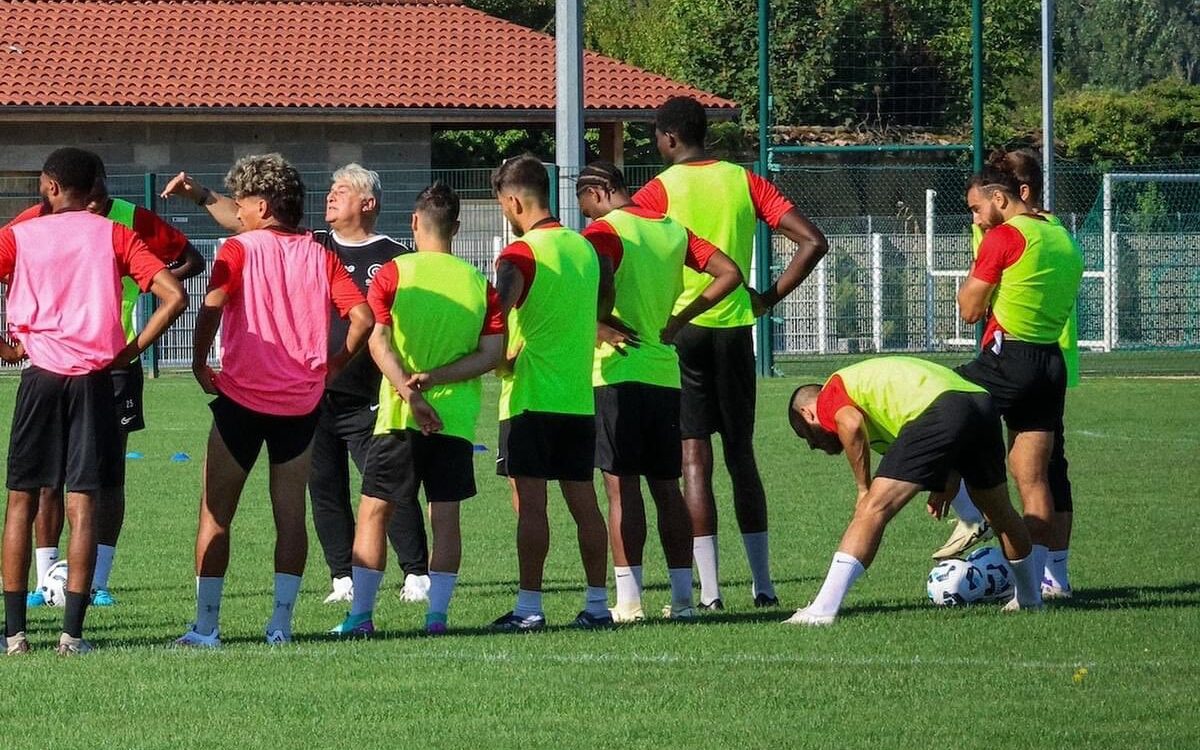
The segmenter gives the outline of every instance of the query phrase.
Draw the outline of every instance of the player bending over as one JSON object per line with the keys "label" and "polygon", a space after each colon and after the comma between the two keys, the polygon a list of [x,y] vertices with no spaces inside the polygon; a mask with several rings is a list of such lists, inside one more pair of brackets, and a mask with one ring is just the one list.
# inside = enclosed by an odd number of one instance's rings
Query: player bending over
{"label": "player bending over", "polygon": [[[307,555],[305,487],[309,472],[310,446],[326,381],[333,378],[365,342],[373,321],[368,305],[337,256],[313,240],[311,232],[297,228],[303,218],[304,186],[298,172],[277,153],[240,158],[226,177],[244,232],[224,243],[218,254],[194,335],[193,372],[204,392],[217,397],[209,404],[214,416],[206,454],[196,549],[197,607],[195,623],[175,642],[180,646],[219,647],[219,611],[230,546],[230,527],[246,479],[265,441],[270,463],[270,493],[276,530],[274,611],[266,627],[266,642],[276,644],[292,641],[292,613]],[[351,322],[343,349],[330,358],[327,350],[330,302]],[[221,371],[215,373],[206,363],[219,326],[222,333]]]}
{"label": "player bending over", "polygon": [[[831,456],[844,451],[859,489],[854,513],[818,595],[807,607],[797,610],[787,623],[806,625],[832,624],[851,585],[873,561],[887,523],[919,491],[930,490],[929,510],[940,519],[962,476],[974,501],[995,530],[1016,573],[1016,595],[1005,610],[1041,608],[1040,571],[1032,557],[1029,532],[1009,501],[1000,418],[985,390],[946,368],[915,357],[878,357],[840,369],[823,385],[804,385],[794,391],[789,406],[789,421],[797,436]],[[871,470],[870,450],[883,455],[873,476]]]}
{"label": "player bending over", "polygon": [[374,631],[373,610],[386,563],[386,529],[395,505],[415,503],[422,484],[429,504],[433,537],[429,598],[424,630],[430,634],[446,633],[448,609],[457,578],[461,556],[459,503],[477,494],[473,466],[475,428],[481,405],[481,375],[495,367],[503,356],[504,323],[498,295],[474,266],[451,255],[451,242],[458,229],[459,197],[448,187],[439,183],[425,189],[417,198],[411,225],[417,252],[397,257],[377,273],[368,295],[376,320],[370,343],[371,354],[387,380],[380,385],[379,408],[374,437],[368,449],[353,550],[353,597],[350,615],[330,632],[336,635],[368,635]]}
{"label": "player bending over", "polygon": [[[670,618],[692,618],[692,538],[689,518],[681,490],[680,371],[673,340],[682,326],[724,298],[742,283],[741,272],[730,258],[674,220],[633,204],[621,170],[609,162],[594,162],[581,171],[576,190],[583,214],[594,221],[582,233],[613,266],[615,297],[611,321],[600,321],[593,375],[596,404],[596,467],[601,470],[609,503],[609,536],[612,547],[617,599],[611,613],[617,622],[642,620],[642,558],[647,532],[640,478],[644,476],[657,509],[659,535],[666,558],[672,598],[663,613]],[[675,315],[671,315],[682,287],[682,273],[685,267],[713,278],[700,295]],[[622,332],[623,327],[638,333],[634,337]]]}

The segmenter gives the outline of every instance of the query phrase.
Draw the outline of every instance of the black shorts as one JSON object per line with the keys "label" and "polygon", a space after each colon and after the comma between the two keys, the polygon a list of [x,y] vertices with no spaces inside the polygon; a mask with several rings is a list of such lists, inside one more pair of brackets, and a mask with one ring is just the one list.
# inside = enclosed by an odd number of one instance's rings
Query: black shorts
{"label": "black shorts", "polygon": [[594,473],[593,467],[596,439],[596,423],[593,415],[575,415],[541,412],[525,412],[509,419],[500,421],[497,460],[497,474],[502,476],[539,478],[549,480],[592,481]]}
{"label": "black shorts", "polygon": [[650,479],[677,479],[681,476],[680,393],[678,389],[634,382],[596,387],[596,433],[595,466],[607,473],[620,476],[644,476]]}
{"label": "black shorts", "polygon": [[956,368],[956,372],[966,379],[987,389],[1010,431],[1016,432],[1035,431],[1055,432],[1061,429],[1064,410],[1067,374],[1061,351],[1057,344],[1034,344],[1004,339],[997,354],[991,345],[982,350],[976,359]]}
{"label": "black shorts", "polygon": [[875,473],[879,476],[917,484],[930,491],[944,491],[950,470],[957,471],[970,488],[990,489],[1006,482],[1005,456],[1006,452],[999,415],[990,397],[984,393],[948,392],[938,397],[920,416],[905,425],[882,457]]}
{"label": "black shorts", "polygon": [[706,438],[719,432],[726,444],[751,443],[753,438],[756,402],[756,377],[752,326],[733,328],[708,328],[687,324],[676,336],[675,345],[679,357],[682,383],[680,423],[682,439]]}
{"label": "black shorts", "polygon": [[66,486],[70,491],[93,492],[114,485],[117,466],[124,460],[120,453],[111,372],[107,370],[76,376],[59,375],[31,365],[23,371],[15,402],[9,448],[7,486],[10,490],[33,491],[45,487]]}
{"label": "black shorts", "polygon": [[126,433],[145,430],[143,401],[144,383],[144,373],[140,362],[135,362],[126,368],[112,369],[115,403],[119,429]]}
{"label": "black shorts", "polygon": [[473,459],[474,444],[460,437],[437,434],[425,435],[418,431],[407,429],[373,437],[368,445],[363,474],[362,494],[397,504],[416,502],[419,490],[423,485],[427,502],[457,502],[473,497],[476,493]]}
{"label": "black shorts", "polygon": [[209,404],[214,418],[214,425],[227,448],[244,471],[250,473],[265,441],[270,464],[281,464],[292,460],[304,453],[312,441],[318,418],[318,410],[314,409],[310,414],[296,416],[282,416],[260,413],[243,406],[221,394]]}

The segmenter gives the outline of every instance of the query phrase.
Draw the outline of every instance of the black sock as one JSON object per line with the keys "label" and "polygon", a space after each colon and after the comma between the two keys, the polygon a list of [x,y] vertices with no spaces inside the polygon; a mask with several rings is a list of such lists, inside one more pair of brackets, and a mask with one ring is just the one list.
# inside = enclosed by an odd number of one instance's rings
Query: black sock
{"label": "black sock", "polygon": [[27,592],[23,591],[14,592],[4,591],[4,604],[6,621],[5,630],[6,637],[11,637],[26,629],[26,606]]}
{"label": "black sock", "polygon": [[84,593],[77,593],[67,591],[65,601],[65,609],[63,623],[63,632],[74,638],[82,637],[83,622],[90,596]]}

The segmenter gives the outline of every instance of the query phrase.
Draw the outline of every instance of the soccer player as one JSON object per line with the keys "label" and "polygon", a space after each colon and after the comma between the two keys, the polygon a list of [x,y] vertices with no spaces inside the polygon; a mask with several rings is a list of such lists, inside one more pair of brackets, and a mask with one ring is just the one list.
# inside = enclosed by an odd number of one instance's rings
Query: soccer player
{"label": "soccer player", "polygon": [[509,477],[514,487],[518,518],[517,544],[520,578],[516,607],[493,622],[494,629],[508,631],[541,630],[546,623],[542,605],[543,566],[548,551],[547,482],[557,479],[578,531],[578,541],[587,582],[584,608],[573,623],[580,628],[609,627],[614,623],[606,605],[607,547],[605,521],[599,510],[593,482],[595,430],[592,370],[598,318],[606,318],[611,310],[611,267],[599,259],[592,245],[576,232],[562,226],[549,212],[549,179],[544,165],[530,154],[505,161],[492,175],[492,186],[503,213],[520,239],[504,248],[496,262],[496,285],[505,311],[508,333],[499,407],[500,421],[497,473]]}
{"label": "soccer player", "polygon": [[[109,581],[125,511],[125,457],[129,433],[145,429],[143,401],[144,372],[139,358],[124,367],[112,367],[114,395],[118,418],[120,462],[113,476],[113,486],[101,488],[97,508],[97,558],[92,582],[91,602],[93,606],[113,606],[116,602],[109,589]],[[108,194],[104,163],[96,157],[99,176],[87,209],[133,230],[180,282],[204,271],[204,259],[184,235],[149,210]],[[39,583],[58,558],[58,544],[62,529],[63,505],[63,487],[42,488],[35,525],[35,563]],[[123,281],[121,300],[121,322],[127,341],[132,341],[136,334],[133,317],[142,290],[127,276]],[[49,212],[45,204],[38,204],[22,212],[8,226]],[[44,595],[39,586],[28,595],[28,606],[36,607],[45,605]]]}
{"label": "soccer player", "polygon": [[[270,464],[270,492],[276,530],[274,610],[265,630],[268,644],[288,643],[292,638],[292,610],[299,589],[307,551],[305,492],[318,407],[327,379],[333,379],[365,342],[373,321],[369,306],[337,256],[313,239],[311,232],[297,228],[303,218],[304,186],[298,171],[277,154],[242,157],[230,170],[225,183],[236,201],[243,232],[224,243],[218,254],[194,335],[193,372],[204,391],[216,397],[210,404],[214,419],[207,447],[196,549],[197,612],[195,621],[176,643],[182,646],[219,647],[219,611],[230,546],[230,526],[248,474],[265,441]],[[334,356],[328,355],[330,303],[350,322],[345,345]],[[221,371],[215,373],[206,363],[219,325],[222,335]]]}
{"label": "soccer player", "polygon": [[[839,370],[823,385],[809,384],[795,390],[789,404],[789,422],[799,438],[831,455],[844,452],[854,476],[858,493],[854,513],[816,598],[807,607],[797,610],[787,623],[803,625],[831,625],[850,587],[874,560],[886,525],[912,497],[923,490],[930,490],[929,512],[939,519],[962,476],[974,501],[1000,537],[1004,552],[1015,570],[1016,596],[1005,609],[1040,609],[1039,564],[1032,558],[1029,532],[1009,501],[1004,460],[1004,444],[999,415],[986,391],[947,368],[913,357],[888,356],[870,359]],[[873,475],[871,469],[871,450],[883,455]]]}
{"label": "soccer player", "polygon": [[[1045,569],[1049,548],[1055,545],[1054,520],[1055,501],[1048,472],[1057,434],[1062,432],[1068,374],[1060,339],[1073,314],[1083,271],[1082,252],[1060,221],[1034,211],[1021,197],[1020,186],[1011,173],[990,167],[970,179],[965,196],[975,223],[985,232],[969,276],[958,291],[960,314],[968,324],[987,319],[981,350],[976,359],[958,368],[960,375],[988,389],[1009,430],[1009,467],[1020,495],[1039,573]],[[1065,456],[1061,476],[1065,478]]]}
{"label": "soccer player", "polygon": [[[597,161],[582,169],[575,188],[583,214],[594,221],[581,233],[613,265],[615,294],[612,326],[599,322],[601,345],[596,349],[593,376],[596,404],[596,467],[601,470],[609,503],[609,536],[612,548],[617,600],[611,614],[617,623],[642,620],[642,557],[647,531],[641,480],[644,476],[657,509],[659,535],[667,562],[672,598],[664,613],[670,618],[687,619],[696,616],[692,601],[692,549],[690,524],[680,487],[682,449],[679,430],[680,376],[673,340],[684,324],[711,307],[743,283],[740,271],[729,257],[676,221],[633,204],[621,170],[609,162]],[[714,279],[686,308],[672,316],[675,302],[682,290],[682,270],[685,266]],[[638,336],[630,338],[621,329],[632,329]]]}
{"label": "soccer player", "polygon": [[[753,448],[756,389],[752,333],[755,317],[765,314],[806,278],[828,249],[826,238],[769,182],[734,164],[709,158],[703,149],[707,125],[704,108],[690,97],[674,97],[658,108],[654,132],[659,152],[670,166],[633,196],[638,205],[674,219],[733,258],[744,278],[749,277],[757,218],[795,243],[796,251],[782,274],[764,291],[740,288],[683,327],[675,340],[682,376],[681,430],[683,441],[684,494],[692,521],[695,563],[701,580],[701,608],[723,609],[718,573],[717,514],[712,484],[713,460],[712,433],[721,433],[725,464],[733,486],[733,504],[752,575],[752,595],[756,607],[779,605],[769,569],[766,499]],[[683,272],[684,291],[676,303],[676,312],[685,309],[713,280],[687,267]]]}
{"label": "soccer player", "polygon": [[[324,603],[352,601],[351,552],[355,531],[348,457],[362,474],[379,407],[380,372],[366,351],[354,357],[339,376],[328,383],[321,401],[312,450],[312,466],[308,484],[314,524],[331,575],[332,589]],[[377,272],[398,255],[412,251],[409,247],[374,230],[381,210],[382,187],[378,173],[351,162],[334,172],[325,204],[325,221],[329,228],[312,232],[315,240],[338,255],[364,296]],[[429,588],[427,543],[422,510],[416,501],[397,505],[387,532],[406,578],[400,595],[403,601],[423,601]],[[233,232],[240,231],[235,201],[204,186],[186,173],[180,173],[167,185],[163,195],[180,195],[204,207],[221,226]],[[348,324],[337,315],[331,317],[329,345],[332,356],[344,345]]]}
{"label": "soccer player", "polygon": [[[27,354],[30,364],[23,372],[15,406],[8,459],[8,503],[4,530],[3,567],[7,654],[18,654],[30,650],[25,636],[31,529],[42,487],[67,487],[66,514],[71,527],[64,619],[57,652],[66,655],[84,653],[92,648],[81,636],[96,555],[96,503],[102,487],[110,487],[122,461],[111,368],[127,366],[161,335],[186,306],[186,297],[179,283],[132,230],[86,210],[92,191],[101,175],[98,156],[86,151],[65,147],[50,154],[40,175],[40,191],[48,213],[0,230],[0,278],[8,278],[7,319],[9,335],[19,342],[16,350],[4,349],[8,360]],[[127,341],[121,326],[121,277],[130,276],[141,290],[151,291],[161,303],[138,335]]]}
{"label": "soccer player", "polygon": [[[1048,469],[1048,479],[1054,502],[1053,540],[1048,552],[1042,583],[1042,594],[1045,599],[1069,598],[1072,592],[1068,571],[1069,544],[1073,519],[1073,491],[1068,472],[1069,466],[1065,453],[1065,433],[1061,422],[1054,436],[1054,444]],[[1000,151],[991,155],[990,165],[1013,176],[1018,183],[1021,198],[1034,213],[1044,216],[1048,222],[1061,225],[1060,219],[1040,207],[1043,177],[1041,165],[1037,157],[1027,149],[1008,152]],[[952,504],[960,519],[947,543],[933,555],[936,560],[957,556],[990,533],[977,510],[971,504],[966,494],[961,491]],[[1080,381],[1077,319],[1074,308],[1058,340],[1066,367],[1068,388],[1077,387]],[[972,224],[973,249],[977,254],[984,233],[978,224]]]}
{"label": "soccer player", "polygon": [[452,237],[458,232],[459,198],[449,187],[437,182],[417,196],[411,225],[417,253],[397,257],[377,273],[368,296],[376,321],[370,341],[371,353],[387,380],[379,391],[380,409],[374,437],[368,450],[354,543],[353,600],[349,616],[330,632],[337,635],[368,635],[374,632],[373,609],[386,562],[385,529],[395,504],[415,502],[420,486],[424,486],[430,514],[433,539],[426,632],[433,635],[446,633],[448,611],[461,562],[460,502],[476,495],[473,463],[475,428],[481,406],[481,375],[494,368],[503,356],[504,322],[498,294],[472,265],[451,255]]}

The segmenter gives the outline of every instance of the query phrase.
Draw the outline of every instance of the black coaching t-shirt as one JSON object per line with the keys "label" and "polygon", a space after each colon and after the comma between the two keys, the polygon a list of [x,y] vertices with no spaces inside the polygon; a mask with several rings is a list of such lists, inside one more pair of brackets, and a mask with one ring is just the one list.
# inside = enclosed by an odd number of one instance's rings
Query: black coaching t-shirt
{"label": "black coaching t-shirt", "polygon": [[[385,235],[374,235],[362,241],[348,241],[339,237],[331,230],[314,231],[314,239],[337,254],[357,286],[366,295],[370,284],[378,270],[398,255],[412,252],[412,248]],[[377,403],[381,376],[365,345],[332,383],[328,385],[327,390],[360,398],[371,404]],[[335,312],[332,315],[328,342],[330,357],[344,347],[350,324]]]}

